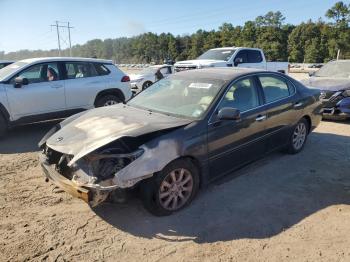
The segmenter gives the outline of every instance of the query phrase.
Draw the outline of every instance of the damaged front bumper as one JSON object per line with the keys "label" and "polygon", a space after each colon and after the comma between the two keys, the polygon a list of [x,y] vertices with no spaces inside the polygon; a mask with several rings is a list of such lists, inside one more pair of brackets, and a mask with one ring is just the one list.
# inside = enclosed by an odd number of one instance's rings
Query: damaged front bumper
{"label": "damaged front bumper", "polygon": [[44,172],[44,175],[46,178],[47,183],[49,180],[53,182],[56,186],[62,189],[66,192],[75,197],[81,199],[87,203],[91,202],[93,198],[91,191],[90,191],[86,188],[79,186],[73,182],[56,171],[54,165],[50,165],[47,160],[47,158],[44,154],[40,154],[39,157],[40,163],[42,168]]}
{"label": "damaged front bumper", "polygon": [[326,97],[322,99],[323,107],[322,113],[325,118],[345,119],[350,117],[350,90],[346,90],[348,91],[341,91],[329,93],[324,96]]}

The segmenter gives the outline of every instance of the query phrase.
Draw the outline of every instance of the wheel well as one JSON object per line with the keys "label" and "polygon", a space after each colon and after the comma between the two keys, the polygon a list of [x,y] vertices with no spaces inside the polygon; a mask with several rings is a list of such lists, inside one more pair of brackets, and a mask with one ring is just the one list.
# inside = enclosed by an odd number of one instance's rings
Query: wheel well
{"label": "wheel well", "polygon": [[4,119],[7,123],[8,124],[10,120],[10,115],[6,109],[3,104],[0,103],[0,116],[4,118]]}
{"label": "wheel well", "polygon": [[96,107],[96,103],[99,98],[104,96],[107,95],[114,95],[118,97],[123,103],[125,102],[125,98],[124,95],[120,89],[107,89],[105,90],[104,90],[98,93],[95,99],[94,104]]}
{"label": "wheel well", "polygon": [[203,179],[202,174],[203,176],[202,168],[200,164],[199,160],[192,156],[184,156],[177,158],[180,159],[187,159],[191,161],[194,165],[197,168],[200,180],[199,183],[199,187],[202,187]]}
{"label": "wheel well", "polygon": [[302,117],[305,119],[306,119],[306,122],[307,120],[309,127],[308,125],[309,129],[308,131],[310,134],[312,127],[312,122],[310,116],[306,115]]}

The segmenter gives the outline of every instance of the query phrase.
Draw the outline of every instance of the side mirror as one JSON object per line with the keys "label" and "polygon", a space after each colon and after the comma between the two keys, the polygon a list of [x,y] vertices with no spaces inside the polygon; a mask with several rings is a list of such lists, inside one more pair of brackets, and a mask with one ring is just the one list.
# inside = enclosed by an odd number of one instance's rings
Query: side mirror
{"label": "side mirror", "polygon": [[24,85],[28,85],[29,83],[28,79],[26,78],[17,77],[16,76],[15,81],[14,87],[16,88],[20,88]]}
{"label": "side mirror", "polygon": [[315,72],[310,72],[308,73],[309,77],[312,77],[313,76]]}
{"label": "side mirror", "polygon": [[238,109],[229,107],[225,107],[221,109],[220,109],[218,113],[218,116],[219,120],[239,120],[240,118],[240,111]]}
{"label": "side mirror", "polygon": [[234,65],[235,67],[240,64],[243,63],[243,59],[240,57],[236,57],[234,60]]}

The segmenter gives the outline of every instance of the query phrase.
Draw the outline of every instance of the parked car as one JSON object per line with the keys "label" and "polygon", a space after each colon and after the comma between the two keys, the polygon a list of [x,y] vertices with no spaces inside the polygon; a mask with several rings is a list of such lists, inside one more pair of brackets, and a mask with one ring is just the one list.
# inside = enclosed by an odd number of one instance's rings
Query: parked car
{"label": "parked car", "polygon": [[320,68],[324,65],[320,64],[312,64],[307,67],[309,68]]}
{"label": "parked car", "polygon": [[132,90],[135,94],[147,88],[155,82],[157,81],[157,77],[156,76],[157,72],[159,72],[165,77],[173,73],[173,67],[170,65],[156,65],[143,69],[140,73],[136,74],[130,74],[130,82]]}
{"label": "parked car", "polygon": [[340,119],[345,119],[350,117],[350,60],[335,60],[337,61],[332,61],[324,65],[322,68],[315,72],[310,74],[310,78],[302,81],[305,85],[311,88],[316,88],[322,90],[323,111],[323,115],[325,118]]}
{"label": "parked car", "polygon": [[236,67],[253,68],[274,71],[284,73],[289,73],[289,62],[267,62],[264,53],[261,49],[254,48],[238,47],[225,47],[221,48],[210,49],[196,59],[195,60],[181,61],[174,64],[176,72],[192,69],[197,69],[211,67]]}
{"label": "parked car", "polygon": [[14,63],[14,61],[2,60],[0,60],[0,69],[1,69],[13,63]]}
{"label": "parked car", "polygon": [[95,59],[79,58],[34,58],[16,62],[0,70],[0,135],[3,135],[9,127],[19,124],[34,122],[55,118],[65,117],[86,109],[114,104],[127,101],[132,95],[129,82],[129,77],[112,64],[112,61]]}
{"label": "parked car", "polygon": [[62,189],[94,206],[128,189],[138,187],[140,191],[145,207],[155,215],[167,215],[184,207],[192,201],[200,187],[221,176],[230,173],[234,170],[274,150],[285,148],[291,154],[300,152],[304,146],[308,135],[321,121],[319,91],[307,88],[295,80],[283,74],[249,69],[218,69],[212,68],[187,71],[172,75],[157,82],[133,98],[125,105],[120,104],[107,108],[94,109],[72,116],[53,128],[40,142],[39,146],[42,150],[40,160],[46,177]]}

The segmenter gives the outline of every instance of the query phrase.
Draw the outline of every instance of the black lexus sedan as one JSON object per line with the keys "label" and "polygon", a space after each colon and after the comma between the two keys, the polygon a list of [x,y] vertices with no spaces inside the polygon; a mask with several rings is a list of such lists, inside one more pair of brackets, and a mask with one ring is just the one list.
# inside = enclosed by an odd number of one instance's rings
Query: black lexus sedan
{"label": "black lexus sedan", "polygon": [[319,123],[321,119],[320,91],[307,88],[297,81],[283,74],[250,69],[210,68],[177,73],[157,82],[133,98],[125,105],[120,104],[91,110],[72,116],[53,128],[38,145],[42,148],[41,162],[46,178],[69,193],[95,206],[104,201],[114,199],[127,189],[137,188],[146,208],[155,215],[168,215],[183,208],[191,202],[200,188],[218,177],[228,174],[238,168],[275,150],[282,149],[292,154],[300,152],[304,146],[308,135]]}

